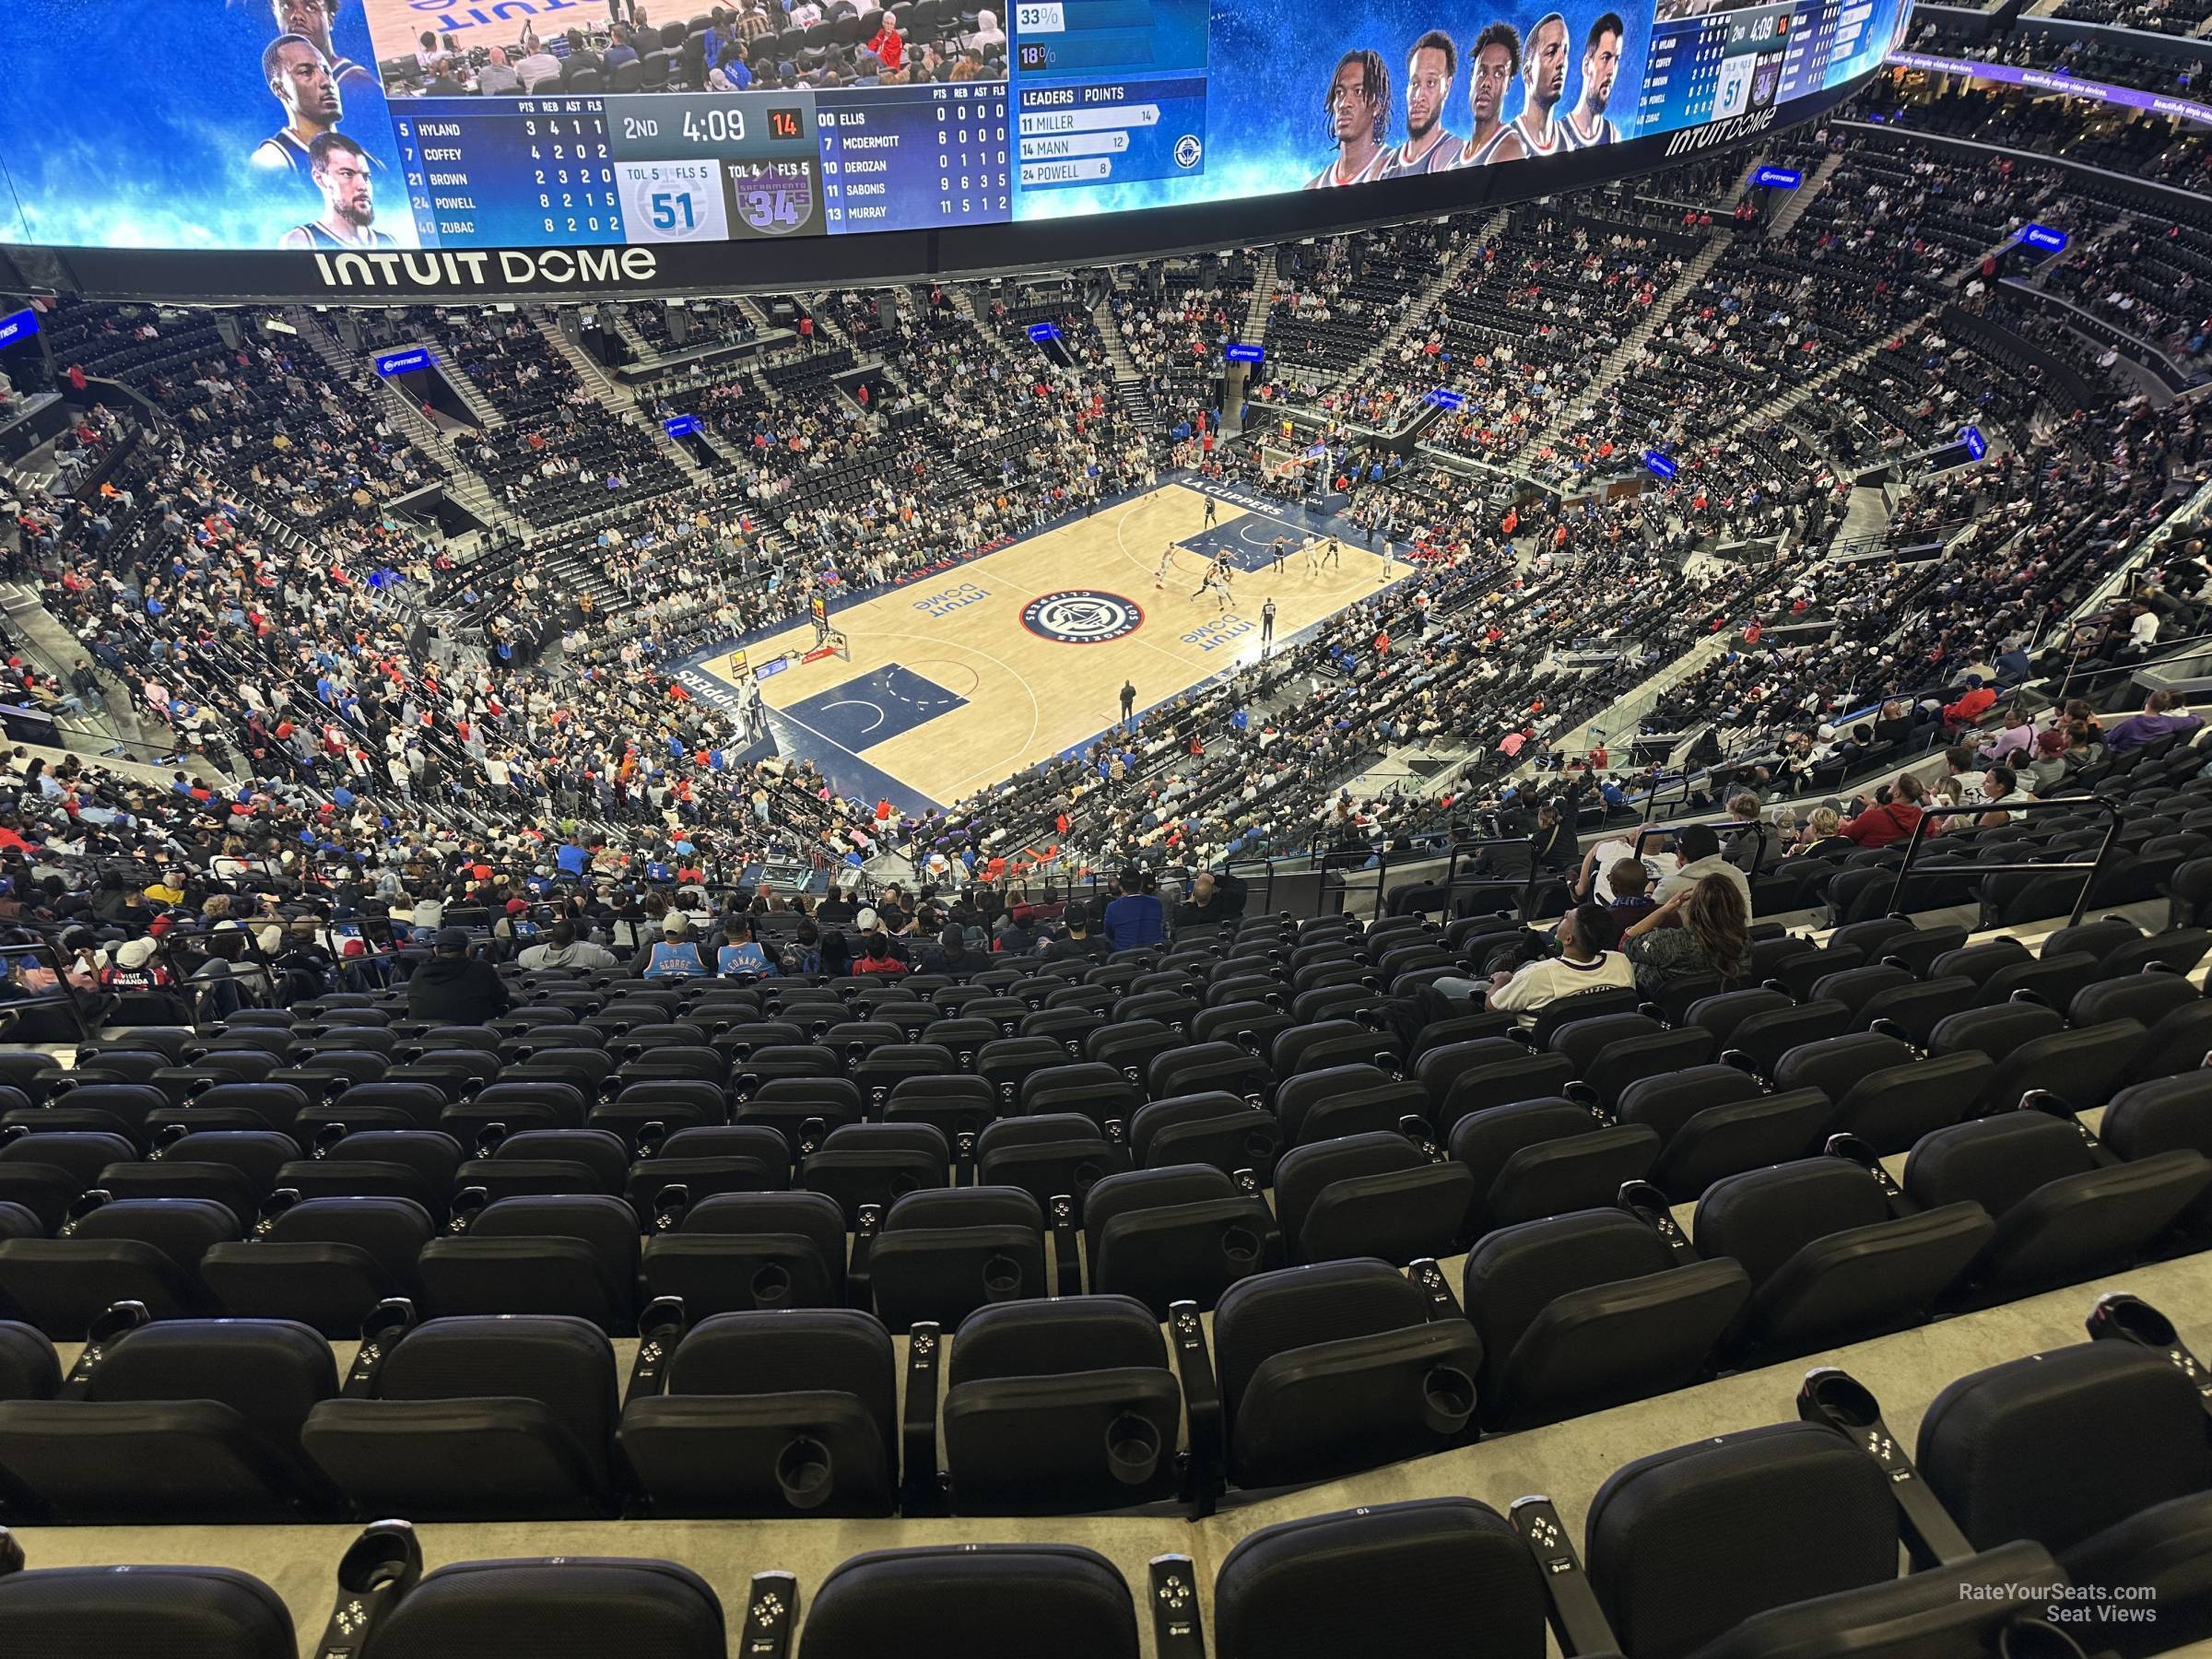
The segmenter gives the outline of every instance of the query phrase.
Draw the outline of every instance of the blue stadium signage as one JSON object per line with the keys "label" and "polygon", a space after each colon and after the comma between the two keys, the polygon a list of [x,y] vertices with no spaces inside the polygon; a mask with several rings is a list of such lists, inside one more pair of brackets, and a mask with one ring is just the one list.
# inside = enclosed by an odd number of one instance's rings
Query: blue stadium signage
{"label": "blue stadium signage", "polygon": [[1972,459],[1978,461],[1983,457],[1986,452],[1986,444],[1983,436],[1975,426],[1970,425],[1961,429],[1960,439]]}
{"label": "blue stadium signage", "polygon": [[1664,480],[1671,480],[1677,476],[1677,465],[1671,458],[1656,451],[1647,450],[1643,453],[1643,465],[1656,477]]}
{"label": "blue stadium signage", "polygon": [[1798,188],[1802,182],[1802,175],[1797,170],[1762,166],[1754,171],[1753,181],[1754,184],[1771,188],[1792,190]]}
{"label": "blue stadium signage", "polygon": [[39,315],[35,309],[26,308],[0,320],[0,348],[17,345],[39,334],[41,326]]}
{"label": "blue stadium signage", "polygon": [[425,347],[417,347],[400,351],[382,354],[374,359],[375,372],[380,376],[389,377],[434,367],[437,361],[435,355]]}
{"label": "blue stadium signage", "polygon": [[1263,346],[1232,341],[1227,344],[1225,350],[1226,361],[1256,364],[1264,360],[1264,350]]}
{"label": "blue stadium signage", "polygon": [[1061,339],[1061,330],[1057,324],[1049,321],[1032,324],[1027,328],[1028,336],[1031,342],[1041,344]]}
{"label": "blue stadium signage", "polygon": [[2063,252],[2068,244],[2068,237],[2065,232],[2030,222],[2023,227],[2020,233],[2020,241],[2025,244],[2054,253]]}
{"label": "blue stadium signage", "polygon": [[682,438],[700,431],[702,425],[700,418],[694,414],[668,418],[665,422],[665,429],[670,438]]}
{"label": "blue stadium signage", "polygon": [[1456,412],[1465,408],[1465,399],[1463,394],[1443,387],[1431,389],[1426,395],[1426,402],[1447,411]]}

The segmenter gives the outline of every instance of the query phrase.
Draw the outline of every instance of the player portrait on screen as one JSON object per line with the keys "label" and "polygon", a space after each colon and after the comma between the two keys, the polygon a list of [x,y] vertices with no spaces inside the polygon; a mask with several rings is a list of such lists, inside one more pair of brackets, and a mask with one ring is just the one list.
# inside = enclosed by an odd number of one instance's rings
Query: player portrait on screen
{"label": "player portrait on screen", "polygon": [[1526,153],[1512,125],[1501,117],[1506,93],[1520,72],[1521,39],[1512,24],[1494,20],[1477,35],[1471,50],[1469,93],[1474,130],[1447,165],[1458,169],[1524,159]]}
{"label": "player portrait on screen", "polygon": [[250,159],[260,168],[288,170],[304,177],[310,169],[310,147],[318,136],[335,130],[343,114],[343,101],[324,54],[311,41],[296,33],[277,36],[263,52],[262,65],[265,82],[286,113],[287,123],[253,150]]}
{"label": "player portrait on screen", "polygon": [[1596,18],[1586,32],[1581,62],[1578,100],[1559,127],[1569,148],[1581,149],[1618,142],[1620,135],[1617,125],[1606,114],[1619,66],[1626,26],[1618,14],[1608,11]]}
{"label": "player portrait on screen", "polygon": [[331,76],[342,92],[367,92],[377,88],[375,77],[367,67],[338,53],[334,47],[332,30],[342,0],[272,0],[275,24],[279,35],[298,35],[315,46],[329,65]]}
{"label": "player portrait on screen", "polygon": [[1563,95],[1567,68],[1569,29],[1561,13],[1547,13],[1532,28],[1526,40],[1522,68],[1524,94],[1523,107],[1512,124],[1526,154],[1536,158],[1557,154],[1568,146],[1555,114]]}
{"label": "player portrait on screen", "polygon": [[1305,186],[1309,189],[1347,185],[1376,178],[1388,152],[1384,146],[1391,100],[1388,70],[1380,53],[1369,49],[1347,52],[1338,62],[1324,100],[1324,112],[1339,155]]}
{"label": "player portrait on screen", "polygon": [[1441,116],[1454,84],[1458,54],[1456,45],[1447,33],[1433,29],[1417,40],[1407,60],[1406,92],[1407,139],[1389,151],[1378,177],[1392,178],[1443,170],[1459,152],[1460,139],[1441,125]]}
{"label": "player portrait on screen", "polygon": [[375,213],[370,159],[358,143],[346,135],[333,131],[319,135],[310,146],[310,175],[322,194],[325,210],[320,218],[293,228],[282,238],[281,246],[296,249],[324,250],[393,246],[393,237],[373,228]]}

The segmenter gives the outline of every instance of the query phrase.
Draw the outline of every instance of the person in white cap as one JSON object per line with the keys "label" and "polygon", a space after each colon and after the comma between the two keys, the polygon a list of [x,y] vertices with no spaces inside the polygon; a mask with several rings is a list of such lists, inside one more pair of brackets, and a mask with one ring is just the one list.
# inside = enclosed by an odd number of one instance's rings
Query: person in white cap
{"label": "person in white cap", "polygon": [[125,991],[167,989],[173,984],[173,977],[165,966],[157,961],[159,943],[149,936],[127,940],[114,948],[112,963],[101,972],[100,981],[103,989]]}

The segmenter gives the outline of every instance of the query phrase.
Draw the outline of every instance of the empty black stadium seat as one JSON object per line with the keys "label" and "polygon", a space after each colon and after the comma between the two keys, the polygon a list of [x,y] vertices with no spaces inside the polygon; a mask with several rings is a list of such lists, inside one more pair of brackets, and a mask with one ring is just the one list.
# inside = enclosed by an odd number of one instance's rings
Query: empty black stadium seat
{"label": "empty black stadium seat", "polygon": [[305,1452],[346,1497],[356,1514],[451,1520],[586,1517],[606,1513],[615,1506],[609,1447],[617,1416],[614,1353],[606,1333],[584,1320],[563,1316],[432,1318],[393,1343],[367,1396],[327,1400],[311,1412],[300,1438]]}
{"label": "empty black stadium seat", "polygon": [[1380,1261],[1350,1261],[1291,1268],[1243,1279],[1221,1294],[1214,1326],[1221,1395],[1230,1428],[1227,1467],[1239,1486],[1260,1487],[1328,1478],[1457,1444],[1474,1432],[1475,1379],[1482,1365],[1482,1347],[1472,1326],[1454,1317],[1430,1324],[1431,1303],[1406,1277]]}
{"label": "empty black stadium seat", "polygon": [[876,1659],[891,1651],[908,1659],[972,1659],[978,1653],[1051,1653],[1058,1659],[1140,1659],[1136,1618],[1127,1584],[1105,1557],[1073,1546],[968,1544],[877,1551],[850,1558],[816,1588],[798,1646],[798,1659]]}
{"label": "empty black stadium seat", "polygon": [[148,1324],[107,1338],[73,1398],[0,1403],[0,1478],[27,1498],[34,1512],[58,1522],[105,1524],[281,1522],[327,1513],[335,1497],[299,1448],[301,1427],[312,1408],[336,1395],[337,1379],[330,1346],[312,1329],[286,1321],[179,1319]]}
{"label": "empty black stadium seat", "polygon": [[234,1317],[296,1320],[335,1339],[357,1336],[365,1316],[386,1298],[414,1298],[420,1294],[417,1260],[434,1234],[434,1222],[423,1207],[410,1199],[382,1196],[314,1198],[287,1205],[242,1241],[215,1242],[202,1253],[199,1274],[223,1312]]}
{"label": "empty black stadium seat", "polygon": [[214,1312],[198,1270],[204,1252],[212,1244],[239,1239],[242,1232],[236,1217],[222,1205],[201,1198],[152,1198],[102,1203],[71,1218],[59,1236],[50,1239],[0,1239],[0,1295],[56,1340],[80,1338],[93,1320],[112,1303],[128,1300],[143,1302],[157,1320]]}
{"label": "empty black stadium seat", "polygon": [[870,1314],[844,1308],[719,1313],[690,1325],[665,1362],[658,1392],[633,1393],[624,1407],[617,1440],[653,1516],[860,1516],[888,1514],[897,1484],[898,1456],[895,1359],[888,1331]]}
{"label": "empty black stadium seat", "polygon": [[27,1655],[90,1652],[111,1654],[160,1654],[166,1659],[297,1659],[298,1637],[286,1603],[265,1583],[246,1573],[219,1568],[136,1566],[58,1568],[0,1573],[0,1651]]}
{"label": "empty black stadium seat", "polygon": [[821,1194],[799,1192],[712,1194],[691,1205],[681,1215],[676,1230],[655,1232],[640,1259],[647,1296],[680,1298],[692,1319],[702,1323],[709,1315],[747,1310],[837,1307],[845,1300],[847,1259],[845,1219],[836,1201]]}

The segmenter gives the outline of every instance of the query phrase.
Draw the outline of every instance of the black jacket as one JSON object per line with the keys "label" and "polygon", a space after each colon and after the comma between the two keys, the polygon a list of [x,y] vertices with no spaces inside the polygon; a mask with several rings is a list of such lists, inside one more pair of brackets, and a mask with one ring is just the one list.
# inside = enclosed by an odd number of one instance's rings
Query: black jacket
{"label": "black jacket", "polygon": [[489,964],[468,958],[437,957],[418,968],[407,982],[409,1018],[446,1024],[483,1024],[508,1012],[512,1001],[505,982]]}

